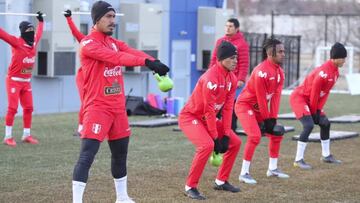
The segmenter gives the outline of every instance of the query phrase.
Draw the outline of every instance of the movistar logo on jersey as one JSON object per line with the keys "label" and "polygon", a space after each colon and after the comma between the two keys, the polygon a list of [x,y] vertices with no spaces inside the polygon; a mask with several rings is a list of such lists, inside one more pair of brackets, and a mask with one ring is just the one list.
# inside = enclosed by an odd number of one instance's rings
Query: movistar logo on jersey
{"label": "movistar logo on jersey", "polygon": [[211,90],[215,90],[217,88],[217,84],[212,84],[212,83],[210,80],[207,84],[207,88]]}
{"label": "movistar logo on jersey", "polygon": [[262,78],[266,78],[267,77],[267,73],[265,72],[259,71],[258,74],[258,76]]}
{"label": "movistar logo on jersey", "polygon": [[328,73],[327,75],[324,71],[320,71],[319,74],[319,76],[323,78],[327,78]]}

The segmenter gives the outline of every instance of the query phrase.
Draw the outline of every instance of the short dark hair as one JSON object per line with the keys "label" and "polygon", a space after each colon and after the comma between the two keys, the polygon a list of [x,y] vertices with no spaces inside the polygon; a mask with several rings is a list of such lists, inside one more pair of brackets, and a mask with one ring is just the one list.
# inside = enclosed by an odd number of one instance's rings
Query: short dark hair
{"label": "short dark hair", "polygon": [[266,39],[263,45],[263,49],[262,56],[263,60],[267,59],[267,50],[271,48],[273,49],[273,56],[276,56],[276,45],[281,44],[282,44],[282,42],[274,38],[269,38],[267,39]]}
{"label": "short dark hair", "polygon": [[231,18],[226,21],[234,24],[235,28],[239,28],[240,24],[238,20],[235,18]]}

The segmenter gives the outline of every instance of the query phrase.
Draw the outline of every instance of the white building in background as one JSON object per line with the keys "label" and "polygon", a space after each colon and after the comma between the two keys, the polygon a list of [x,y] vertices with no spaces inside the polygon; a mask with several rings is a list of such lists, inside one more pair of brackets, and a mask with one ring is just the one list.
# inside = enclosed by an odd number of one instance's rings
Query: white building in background
{"label": "white building in background", "polygon": [[[209,7],[216,10],[223,9],[223,0],[107,0],[118,11],[128,14],[117,19],[118,25],[114,37],[119,38],[135,48],[142,50],[154,55],[171,68],[171,76],[174,82],[174,87],[170,93],[163,93],[158,89],[156,81],[150,72],[143,71],[140,67],[131,72],[131,67],[124,72],[125,90],[126,95],[132,90],[131,96],[147,96],[148,92],[166,96],[188,98],[198,79],[205,70],[197,68],[197,35],[198,26],[197,18],[200,7]],[[74,112],[78,111],[80,103],[75,82],[75,67],[79,66],[78,57],[75,51],[78,44],[67,27],[65,18],[61,12],[69,8],[87,12],[95,0],[0,0],[0,12],[30,13],[41,9],[48,16],[44,18],[45,28],[43,37],[39,44],[37,63],[32,81],[34,104],[34,114],[66,112]],[[13,35],[19,36],[18,24],[23,20],[37,22],[36,17],[0,16],[0,27]],[[0,79],[4,80],[11,57],[11,50],[9,45],[0,40],[0,49],[2,53],[0,57]],[[92,21],[90,16],[73,17],[80,29],[84,34],[88,33],[92,26]],[[5,91],[5,81],[0,83],[0,118],[6,114],[7,106],[7,97]],[[122,5],[127,3],[142,4],[131,8],[121,11]],[[211,31],[223,29],[225,22],[211,26]],[[23,111],[19,106],[18,115]],[[128,9],[134,9],[132,13]],[[216,34],[212,32],[208,35]]]}
{"label": "white building in background", "polygon": [[[34,107],[34,114],[65,112],[75,112],[79,110],[80,102],[75,82],[75,71],[67,68],[69,64],[75,63],[76,67],[80,66],[77,53],[72,56],[68,54],[77,49],[79,43],[73,38],[69,28],[67,26],[65,17],[60,12],[66,10],[69,6],[68,1],[71,5],[70,9],[78,9],[82,11],[90,11],[92,3],[96,0],[67,0],[63,1],[49,0],[0,0],[0,12],[29,13],[33,13],[40,10],[48,16],[43,18],[45,22],[43,38],[38,47],[38,52],[53,46],[53,51],[58,54],[51,57],[47,56],[41,58],[47,58],[48,67],[52,70],[46,70],[38,71],[36,66],[34,69],[32,80]],[[157,85],[150,72],[137,73],[124,73],[125,89],[125,94],[128,94],[129,90],[132,89],[132,95],[145,96],[150,92],[165,95],[158,90]],[[5,79],[7,71],[11,58],[11,49],[8,44],[0,40],[0,77],[2,81],[0,84],[0,117],[5,116],[7,109],[7,99],[5,85]],[[162,40],[157,57],[167,64],[169,64],[168,54],[169,46],[168,34],[169,26],[168,20],[169,18],[169,0],[154,0],[150,3],[159,4],[163,7],[162,18]],[[33,22],[36,26],[37,21],[35,17],[11,16],[0,16],[0,27],[9,33],[16,36],[20,35],[18,26],[21,21],[25,20]],[[81,31],[86,34],[90,31],[92,24],[91,16],[82,15],[81,17],[72,16],[78,24]],[[140,0],[106,0],[111,3],[119,13],[120,11],[120,3],[143,3],[146,1]],[[122,40],[119,27],[113,36]],[[22,114],[21,106],[19,104],[18,115]],[[61,70],[61,64],[65,64],[65,68]],[[38,54],[37,59],[38,61],[41,54]],[[58,6],[59,2],[64,8]],[[116,21],[120,24],[120,18]],[[55,11],[59,13],[51,13]],[[52,9],[51,5],[55,6]]]}

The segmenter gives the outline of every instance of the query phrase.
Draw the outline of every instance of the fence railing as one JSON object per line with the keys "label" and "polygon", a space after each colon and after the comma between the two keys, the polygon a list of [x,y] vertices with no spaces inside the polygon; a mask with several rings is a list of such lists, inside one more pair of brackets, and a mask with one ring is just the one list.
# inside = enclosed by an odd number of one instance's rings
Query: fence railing
{"label": "fence railing", "polygon": [[[289,86],[297,81],[300,75],[300,50],[301,36],[278,35],[274,35],[274,39],[275,38],[279,40],[284,44],[285,50],[285,58],[282,67],[284,70],[285,75],[284,88]],[[267,34],[251,33],[243,33],[249,45],[249,52],[250,58],[249,73],[251,73],[253,69],[262,61],[262,48],[264,41],[271,36]]]}

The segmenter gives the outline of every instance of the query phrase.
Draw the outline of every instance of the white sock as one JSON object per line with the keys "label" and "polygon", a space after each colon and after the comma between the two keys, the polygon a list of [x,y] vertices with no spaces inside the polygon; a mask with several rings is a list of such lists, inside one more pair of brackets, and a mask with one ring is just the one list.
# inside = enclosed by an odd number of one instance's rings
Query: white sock
{"label": "white sock", "polygon": [[12,137],[12,126],[5,126],[5,135],[4,139],[8,139]]}
{"label": "white sock", "polygon": [[299,141],[297,143],[297,150],[296,154],[295,161],[300,161],[298,160],[304,159],[304,154],[307,144],[307,142],[303,142]]}
{"label": "white sock", "polygon": [[191,189],[191,187],[186,185],[185,186],[185,191],[187,191]]}
{"label": "white sock", "polygon": [[84,125],[80,124],[78,126],[78,132],[80,133],[83,128],[83,126]]}
{"label": "white sock", "polygon": [[127,176],[125,176],[123,177],[118,179],[114,179],[116,194],[116,199],[118,200],[122,200],[129,199],[129,197],[127,191]]}
{"label": "white sock", "polygon": [[222,185],[226,182],[216,179],[215,179],[215,183],[218,185]]}
{"label": "white sock", "polygon": [[325,157],[329,156],[330,154],[330,139],[326,139],[328,140],[321,140],[322,152],[322,156]]}
{"label": "white sock", "polygon": [[277,169],[277,166],[278,158],[269,158],[269,170],[273,170]]}
{"label": "white sock", "polygon": [[249,173],[250,163],[252,162],[244,160],[243,159],[241,171],[240,175],[244,175],[248,173]]}
{"label": "white sock", "polygon": [[77,181],[72,181],[72,187],[73,199],[73,203],[82,203],[83,195],[85,189],[86,183]]}
{"label": "white sock", "polygon": [[24,138],[30,135],[30,128],[24,128],[23,131],[23,136],[22,137]]}

